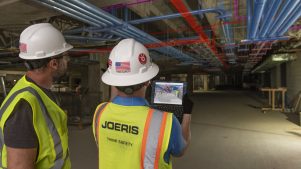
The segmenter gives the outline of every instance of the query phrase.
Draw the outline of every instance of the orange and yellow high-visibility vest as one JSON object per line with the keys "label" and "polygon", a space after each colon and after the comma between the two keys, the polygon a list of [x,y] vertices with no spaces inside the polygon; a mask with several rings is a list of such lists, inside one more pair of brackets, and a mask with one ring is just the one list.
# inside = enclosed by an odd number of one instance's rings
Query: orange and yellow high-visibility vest
{"label": "orange and yellow high-visibility vest", "polygon": [[172,169],[171,159],[168,163],[164,161],[164,154],[168,148],[172,124],[172,114],[153,109],[146,106],[124,106],[112,103],[103,103],[98,106],[94,114],[93,127],[93,131],[99,150],[99,168],[102,169]]}

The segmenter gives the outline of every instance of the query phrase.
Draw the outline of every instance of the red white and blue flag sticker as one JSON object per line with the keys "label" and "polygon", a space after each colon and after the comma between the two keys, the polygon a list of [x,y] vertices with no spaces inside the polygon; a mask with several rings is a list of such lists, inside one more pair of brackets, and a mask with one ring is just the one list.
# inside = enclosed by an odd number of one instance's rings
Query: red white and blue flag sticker
{"label": "red white and blue flag sticker", "polygon": [[124,73],[131,72],[130,66],[130,62],[115,62],[115,66],[116,72],[120,73]]}
{"label": "red white and blue flag sticker", "polygon": [[27,53],[27,45],[24,43],[20,43],[19,47],[20,51],[20,52]]}

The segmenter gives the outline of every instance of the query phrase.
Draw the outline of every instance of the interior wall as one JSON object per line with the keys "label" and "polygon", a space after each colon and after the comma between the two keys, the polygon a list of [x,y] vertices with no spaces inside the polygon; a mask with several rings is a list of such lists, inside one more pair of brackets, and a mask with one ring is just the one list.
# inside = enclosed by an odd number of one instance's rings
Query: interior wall
{"label": "interior wall", "polygon": [[[87,98],[86,98],[82,100],[84,106],[82,106],[85,114],[89,115],[93,114],[96,107],[101,101],[102,100],[101,98],[100,83],[100,69],[99,64],[92,64],[88,66],[88,89]],[[89,54],[92,55],[98,56],[100,54]]]}
{"label": "interior wall", "polygon": [[286,67],[287,88],[287,96],[289,100],[289,101],[293,99],[297,95],[300,90],[301,92],[301,52],[300,52],[298,53],[297,54],[297,59],[293,61],[287,62]]}
{"label": "interior wall", "polygon": [[273,88],[277,88],[281,87],[281,76],[280,65],[279,65],[275,66],[275,67],[271,69],[271,87]]}
{"label": "interior wall", "polygon": [[101,99],[102,103],[104,101],[109,101],[110,95],[110,86],[109,86],[105,84],[101,81],[101,77],[106,69],[107,69],[108,55],[109,54],[101,53],[103,54],[99,54],[100,60],[100,62],[99,66],[100,72],[99,77],[98,77],[100,81],[99,80],[99,84],[98,86],[101,93]]}

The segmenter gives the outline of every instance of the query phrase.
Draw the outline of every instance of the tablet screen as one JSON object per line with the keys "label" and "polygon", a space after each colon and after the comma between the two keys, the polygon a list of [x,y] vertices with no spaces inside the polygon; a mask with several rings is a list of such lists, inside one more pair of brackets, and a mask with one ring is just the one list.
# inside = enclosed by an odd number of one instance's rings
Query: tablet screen
{"label": "tablet screen", "polygon": [[152,104],[165,104],[182,105],[183,99],[183,95],[185,94],[186,90],[186,83],[184,82],[170,82],[154,81],[152,85]]}

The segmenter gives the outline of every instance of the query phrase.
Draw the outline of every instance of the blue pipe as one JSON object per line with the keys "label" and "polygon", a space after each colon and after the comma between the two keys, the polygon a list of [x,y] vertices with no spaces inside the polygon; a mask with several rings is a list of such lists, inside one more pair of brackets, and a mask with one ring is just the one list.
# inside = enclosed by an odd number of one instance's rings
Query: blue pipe
{"label": "blue pipe", "polygon": [[[182,61],[185,60],[183,61],[190,60],[196,60],[194,59],[189,56],[182,53],[179,53],[179,51],[172,47],[168,46],[169,47],[164,47],[152,49],[161,53],[163,53],[168,55],[172,54],[174,58],[178,59]],[[129,37],[134,38],[141,42],[142,43],[153,43],[155,42],[148,40],[150,39],[145,39],[145,37],[138,37],[132,34],[129,34],[129,32],[122,30],[114,30],[117,31],[119,33],[121,32],[126,35],[127,39]]]}
{"label": "blue pipe", "polygon": [[83,0],[70,0],[71,2],[85,10],[92,12],[100,17],[101,17],[106,20],[111,21],[112,24],[115,25],[119,25],[123,23],[123,21],[115,17],[103,10]]}
{"label": "blue pipe", "polygon": [[229,37],[227,36],[226,25],[222,27],[222,28],[226,42],[230,41],[229,40]]}
{"label": "blue pipe", "polygon": [[250,39],[254,39],[256,35],[258,30],[258,26],[260,22],[260,21],[263,11],[266,1],[267,0],[255,0],[254,8],[253,19],[252,17],[253,23],[252,21],[251,28]]}
{"label": "blue pipe", "polygon": [[[71,15],[69,14],[71,13],[64,11],[66,10],[66,7],[56,3],[50,1],[46,1],[44,5],[49,6],[57,10],[59,10],[71,16],[72,17],[75,16],[77,17],[75,18],[81,18],[81,21],[88,23],[91,25],[98,27],[99,27],[98,23],[97,25],[98,21],[90,22],[90,21],[86,19],[87,17],[86,18],[82,19],[82,18],[84,15],[80,13],[76,13],[76,15],[71,14]],[[117,33],[113,31],[111,31],[114,35],[114,33],[118,35],[116,36],[124,37],[122,38],[133,37],[128,35],[127,36],[123,36],[121,32],[121,34],[119,33]],[[71,10],[71,12],[74,12],[74,10]],[[88,18],[89,20],[90,18],[90,17]],[[65,10],[61,10],[64,9],[65,9]],[[42,0],[44,1],[46,0]],[[47,4],[48,3],[50,4]]]}
{"label": "blue pipe", "polygon": [[228,36],[229,40],[229,43],[233,43],[233,30],[231,26],[229,25],[227,25],[228,34],[229,38]]}
{"label": "blue pipe", "polygon": [[[90,19],[91,21],[91,17],[87,17],[81,13],[77,13],[75,10],[71,10],[68,8],[62,5],[55,3],[51,1],[46,1],[46,3],[48,3],[53,6],[56,6],[61,9],[65,9],[66,11],[66,9],[72,11],[70,12],[74,12],[81,17],[85,17],[85,18],[83,21],[86,22],[88,21],[87,20],[84,20],[86,19]],[[96,23],[99,23],[103,25],[103,23],[102,23],[97,20],[92,20],[95,22],[88,22],[90,24],[97,27],[98,28],[99,28],[99,24]],[[128,36],[120,36],[125,38]],[[96,16],[94,15],[92,14],[92,16]],[[62,11],[64,10],[59,10]],[[44,1],[46,0],[42,0]],[[55,9],[57,9],[56,7]],[[119,33],[118,35],[120,35]],[[83,13],[83,10],[82,11]]]}
{"label": "blue pipe", "polygon": [[287,18],[298,5],[298,2],[299,4],[300,0],[294,0],[288,1],[290,0],[286,1],[284,2],[286,2],[280,13],[277,18],[277,19],[274,23],[272,27],[271,25],[270,31],[271,31],[269,35],[269,37],[273,37],[277,34],[276,33],[279,29],[279,28]]}
{"label": "blue pipe", "polygon": [[298,7],[296,7],[290,16],[281,26],[278,30],[277,35],[278,36],[283,36],[284,33],[287,32],[290,27],[300,18],[301,14],[301,3],[300,1]]}
{"label": "blue pipe", "polygon": [[247,39],[251,39],[250,36],[251,38],[250,34],[251,32],[252,18],[253,14],[252,9],[253,0],[247,0],[247,13],[248,17],[247,24],[248,25],[247,30],[248,35],[247,33]]}
{"label": "blue pipe", "polygon": [[67,39],[77,40],[81,40],[94,41],[106,41],[111,40],[116,41],[120,39],[116,38],[118,39],[110,39],[98,37],[91,37],[77,36],[65,35],[64,37]]}
{"label": "blue pipe", "polygon": [[271,4],[269,3],[275,1],[273,0],[267,0],[267,1],[263,9],[262,16],[261,15],[261,20],[262,22],[265,17],[266,17],[267,13],[266,13],[270,7],[269,5]]}
{"label": "blue pipe", "polygon": [[[165,47],[164,47],[153,49],[162,53],[169,54],[167,55],[173,54],[173,57],[180,60],[196,60],[194,59],[193,59],[189,56],[185,54],[180,52],[174,48],[169,46]],[[133,33],[123,29],[124,30],[114,30],[116,31],[125,33],[127,36],[132,38],[136,39],[142,43],[153,43],[155,42],[151,41],[145,37],[133,34]],[[161,43],[161,41],[158,41],[154,43]]]}
{"label": "blue pipe", "polygon": [[56,1],[62,4],[71,8],[76,9],[76,11],[78,11],[89,16],[94,18],[101,22],[103,25],[104,26],[112,25],[110,26],[114,25],[113,24],[102,18],[97,15],[94,14],[88,11],[84,10],[81,8],[80,8],[77,6],[67,1],[63,0],[58,0]]}
{"label": "blue pipe", "polygon": [[80,12],[71,8],[58,3],[56,3],[50,0],[40,0],[47,3],[53,6],[61,9],[66,9],[64,10],[71,13],[75,13],[73,14],[80,16],[78,15],[83,16],[81,17],[91,22],[97,23],[98,28],[99,27],[102,26],[106,26],[106,25],[102,23],[95,19],[88,16],[84,15]]}
{"label": "blue pipe", "polygon": [[260,31],[259,36],[260,37],[262,38],[265,37],[272,23],[275,14],[277,13],[278,9],[279,8],[282,1],[280,0],[275,0],[275,1],[266,13],[268,14],[264,16],[266,17],[264,18],[262,24],[263,22],[263,25]]}
{"label": "blue pipe", "polygon": [[[123,24],[128,26],[129,30],[130,30],[136,33],[137,32],[136,40],[141,38],[141,36],[152,40],[156,42],[154,43],[160,43],[161,41],[145,33],[134,27],[130,25],[125,24],[125,23],[117,18],[112,16],[104,11],[84,1],[73,0],[73,2],[79,6],[80,6],[86,9],[87,10],[92,12],[109,20],[111,20],[116,24]],[[136,37],[132,34],[127,34],[131,36],[128,37]],[[125,32],[130,33],[129,31],[123,29]],[[171,48],[175,51],[178,51],[174,48]],[[184,56],[187,57],[189,58],[189,56]]]}
{"label": "blue pipe", "polygon": [[273,37],[261,38],[249,40],[244,40],[240,42],[246,44],[257,42],[273,41],[278,40],[287,40],[291,37],[285,36],[281,36],[283,37]]}
{"label": "blue pipe", "polygon": [[[128,22],[128,23],[133,24],[139,24],[149,22],[161,20],[166,19],[170,19],[180,17],[183,15],[180,13],[175,13],[177,14],[172,14],[160,16],[151,17],[147,18],[140,19],[129,21]],[[229,17],[224,10],[216,8],[212,8],[214,9],[205,9],[188,12],[192,15],[196,15],[200,14],[207,13],[211,12],[219,14],[219,18],[222,18]],[[183,14],[185,14],[184,12]]]}
{"label": "blue pipe", "polygon": [[[36,1],[38,2],[45,6],[50,7],[63,13],[68,16],[75,18],[85,23],[87,23],[94,26],[98,28],[102,25],[104,24],[98,22],[98,21],[90,17],[88,17],[84,15],[83,14],[71,9],[64,6],[60,4],[52,2],[53,1],[46,0],[42,0],[40,1]],[[83,29],[87,29],[89,28],[85,28]],[[71,13],[74,12],[75,14]],[[98,24],[102,24],[100,25]],[[81,27],[80,29],[82,29]]]}
{"label": "blue pipe", "polygon": [[98,27],[99,25],[91,21],[87,20],[82,17],[78,16],[66,11],[54,6],[55,5],[49,4],[48,5],[48,0],[46,3],[45,0],[34,0],[37,2],[47,7],[51,8],[55,10],[57,10],[62,13],[73,18],[78,19],[78,20],[84,22],[82,23],[87,23],[91,25],[96,26]]}
{"label": "blue pipe", "polygon": [[[141,19],[136,20],[128,21],[129,24],[138,24],[155,21],[159,20],[168,19],[179,17],[181,17],[181,14],[179,13],[175,14],[173,14],[161,16],[152,17]],[[216,9],[206,9],[189,12],[193,15],[196,15],[202,13],[206,13],[211,12],[218,13],[222,19],[223,21],[224,17],[229,17],[223,9],[218,9],[218,8]],[[99,32],[106,31],[113,29],[119,29],[119,27],[123,27],[125,25],[123,24],[119,25],[114,25],[114,26],[101,29],[96,27],[94,28],[89,28],[85,30],[95,30],[95,32]],[[229,42],[231,42],[230,34],[229,30],[228,25],[225,25],[227,31],[224,32],[227,34],[225,34],[228,39]],[[84,29],[80,29],[80,28],[78,29],[72,30],[65,32],[68,33],[79,33]]]}
{"label": "blue pipe", "polygon": [[80,0],[72,0],[72,2],[73,2],[79,6],[86,9],[87,10],[92,12],[96,14],[97,15],[109,20],[116,25],[116,24],[121,25],[126,25],[128,28],[130,30],[138,34],[138,35],[142,35],[143,37],[147,37],[149,39],[155,40],[156,42],[160,42],[159,40],[153,37],[138,29],[132,26],[127,24],[121,20],[113,16],[112,16],[106,12],[101,9],[100,9],[93,5],[88,3],[88,2]]}
{"label": "blue pipe", "polygon": [[[145,33],[134,27],[130,25],[126,25],[128,26],[128,30],[121,32],[112,31],[110,32],[114,33],[119,36],[124,37],[129,37],[127,36],[128,35],[124,36],[125,32],[132,32],[137,35],[136,36],[140,37],[137,39],[141,39],[141,37],[145,38],[153,43],[160,43],[161,41]],[[99,10],[95,7],[93,5],[91,6],[85,2],[73,1],[76,4],[82,4],[82,2],[85,3],[83,4],[86,10],[90,10],[91,8],[91,12],[98,12],[94,14],[104,17],[102,18],[109,18],[109,20],[111,23],[118,24],[124,24],[124,22],[123,22],[117,18],[113,17],[108,14],[104,13],[101,13],[101,10]],[[170,51],[173,53],[178,54],[175,56],[182,56],[183,58],[191,60],[191,58],[187,55],[182,53],[176,49],[172,47],[167,47],[168,51]],[[94,26],[99,26],[94,23],[95,24],[90,24]],[[86,22],[85,19],[80,19],[83,20]],[[130,37],[131,37],[134,35],[132,34]],[[165,51],[161,50],[159,51],[163,51],[163,52]],[[77,14],[76,16],[78,17]],[[64,7],[63,8],[64,10]]]}

